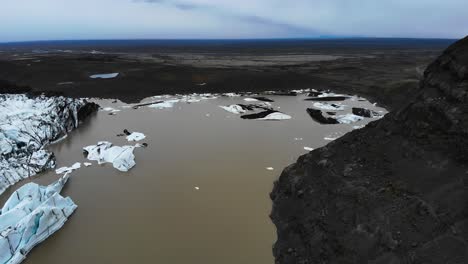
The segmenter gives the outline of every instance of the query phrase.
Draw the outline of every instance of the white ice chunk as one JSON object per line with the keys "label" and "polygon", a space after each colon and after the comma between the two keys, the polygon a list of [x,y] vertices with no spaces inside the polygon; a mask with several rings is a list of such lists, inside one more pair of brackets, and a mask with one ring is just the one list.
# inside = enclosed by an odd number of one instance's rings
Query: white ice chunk
{"label": "white ice chunk", "polygon": [[148,107],[152,108],[161,109],[168,108],[172,108],[176,102],[177,103],[181,101],[178,99],[173,99],[171,100],[167,100],[163,102],[150,105]]}
{"label": "white ice chunk", "polygon": [[17,264],[21,263],[32,248],[43,241],[63,226],[68,219],[77,207],[75,203],[68,197],[64,198],[59,193],[68,179],[67,174],[56,182],[48,186],[41,186],[35,183],[30,183],[26,184],[13,193],[7,201],[1,210],[0,219],[0,263]]}
{"label": "white ice chunk", "polygon": [[143,133],[137,132],[133,132],[125,138],[129,141],[139,141],[145,139],[146,137]]}
{"label": "white ice chunk", "polygon": [[92,165],[92,163],[86,162],[83,163],[85,167],[93,166]]}
{"label": "white ice chunk", "polygon": [[79,162],[74,163],[71,167],[62,167],[58,169],[56,169],[56,174],[64,174],[71,173],[71,172],[80,168],[81,168],[81,163]]}
{"label": "white ice chunk", "polygon": [[266,169],[270,171],[273,171],[275,169],[272,167],[267,167]]}
{"label": "white ice chunk", "polygon": [[225,106],[218,106],[223,109],[224,109],[224,110],[234,114],[239,114],[244,113],[247,111],[245,110],[239,105],[233,104],[235,105]]}
{"label": "white ice chunk", "polygon": [[84,150],[87,154],[87,159],[96,161],[100,164],[105,163],[112,163],[114,168],[118,169],[117,170],[125,172],[131,169],[136,164],[134,160],[135,157],[133,153],[135,146],[112,146],[112,143],[103,141],[104,142],[98,142],[98,144],[85,147]]}
{"label": "white ice chunk", "polygon": [[340,115],[336,117],[337,121],[342,124],[349,124],[363,120],[364,118],[360,116],[355,115],[350,113],[351,114]]}
{"label": "white ice chunk", "polygon": [[310,147],[304,147],[304,150],[309,151],[313,151],[314,149]]}
{"label": "white ice chunk", "polygon": [[240,95],[236,93],[225,93],[222,95],[229,97],[239,97]]}
{"label": "white ice chunk", "polygon": [[115,78],[120,74],[118,73],[106,73],[104,74],[95,74],[90,76],[90,78],[95,79],[108,79]]}
{"label": "white ice chunk", "polygon": [[337,104],[325,103],[317,102],[313,104],[314,107],[319,109],[326,110],[337,111],[341,111],[345,109],[343,105]]}
{"label": "white ice chunk", "polygon": [[247,102],[257,102],[260,100],[253,98],[244,98],[243,100]]}
{"label": "white ice chunk", "polygon": [[115,109],[111,107],[107,107],[103,108],[103,111],[106,111],[114,113],[116,112],[120,112],[122,110]]}
{"label": "white ice chunk", "polygon": [[292,118],[292,117],[283,113],[278,112],[274,112],[262,118],[256,119],[259,120],[288,120]]}

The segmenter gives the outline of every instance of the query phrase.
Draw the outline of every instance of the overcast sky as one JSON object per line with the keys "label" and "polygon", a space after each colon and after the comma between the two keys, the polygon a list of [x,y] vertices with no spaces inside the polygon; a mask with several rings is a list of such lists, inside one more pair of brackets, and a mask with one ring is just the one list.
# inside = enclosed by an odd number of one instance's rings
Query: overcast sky
{"label": "overcast sky", "polygon": [[303,37],[347,37],[351,36],[370,37],[416,37],[439,38],[460,38],[468,33],[468,0],[0,0],[0,42],[34,40],[95,39],[211,38],[280,38]]}

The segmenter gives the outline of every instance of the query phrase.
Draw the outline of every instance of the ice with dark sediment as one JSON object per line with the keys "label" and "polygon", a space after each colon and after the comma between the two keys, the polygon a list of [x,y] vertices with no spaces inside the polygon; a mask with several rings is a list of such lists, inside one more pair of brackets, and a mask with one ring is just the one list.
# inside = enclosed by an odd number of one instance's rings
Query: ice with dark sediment
{"label": "ice with dark sediment", "polygon": [[145,134],[138,132],[132,132],[132,133],[126,136],[127,141],[140,141],[146,138]]}
{"label": "ice with dark sediment", "polygon": [[42,96],[31,98],[24,95],[0,95],[0,194],[4,192],[8,187],[23,179],[36,175],[38,173],[55,166],[55,160],[53,154],[43,149],[48,145],[66,136],[68,132],[77,127],[79,123],[78,116],[79,110],[86,104],[85,100],[60,97],[48,97]]}
{"label": "ice with dark sediment", "polygon": [[96,161],[100,164],[107,163],[112,163],[113,167],[120,171],[127,172],[136,165],[135,161],[135,157],[133,153],[135,146],[115,146],[111,143],[106,141],[102,141],[97,143],[97,145],[91,145],[83,148],[85,154],[88,160]]}
{"label": "ice with dark sediment", "polygon": [[30,183],[26,184],[14,192],[5,203],[1,210],[0,219],[0,263],[5,264],[17,264],[22,262],[33,247],[40,243],[62,227],[77,207],[77,205],[68,197],[64,197],[59,194],[70,176],[67,174],[56,182],[48,186],[41,186],[35,183]]}
{"label": "ice with dark sediment", "polygon": [[235,114],[241,114],[246,112],[246,111],[241,105],[233,104],[235,105],[223,106],[218,106],[228,112]]}

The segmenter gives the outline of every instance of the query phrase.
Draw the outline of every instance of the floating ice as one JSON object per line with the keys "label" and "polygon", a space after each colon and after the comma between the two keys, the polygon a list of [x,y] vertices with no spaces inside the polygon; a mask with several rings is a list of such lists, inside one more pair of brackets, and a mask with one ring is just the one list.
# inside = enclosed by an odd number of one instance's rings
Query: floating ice
{"label": "floating ice", "polygon": [[125,138],[129,141],[139,141],[145,139],[146,137],[143,133],[137,132],[133,132]]}
{"label": "floating ice", "polygon": [[56,174],[66,174],[78,169],[81,168],[81,163],[79,162],[74,163],[71,167],[62,167],[58,169],[56,169]]}
{"label": "floating ice", "polygon": [[88,160],[96,161],[100,164],[105,163],[112,163],[114,168],[118,169],[117,170],[125,172],[131,169],[136,164],[134,160],[135,157],[133,153],[135,146],[112,146],[112,143],[103,141],[95,145],[88,146],[83,148]]}
{"label": "floating ice", "polygon": [[34,183],[30,183],[26,184],[13,193],[7,201],[1,210],[0,219],[0,263],[17,264],[21,262],[26,258],[26,254],[35,246],[43,241],[63,226],[64,224],[77,207],[75,203],[68,197],[64,198],[59,194],[68,179],[67,174],[56,182],[48,186],[40,186]]}
{"label": "floating ice", "polygon": [[343,115],[340,115],[336,117],[337,121],[342,124],[349,124],[360,121],[364,119],[363,117],[352,114],[347,114]]}
{"label": "floating ice", "polygon": [[313,151],[314,149],[310,147],[304,147],[304,150],[309,151]]}
{"label": "floating ice", "polygon": [[4,190],[22,179],[33,176],[38,173],[55,166],[55,160],[52,154],[44,149],[45,146],[58,140],[63,138],[70,131],[78,126],[78,111],[87,103],[83,100],[59,97],[47,97],[41,96],[33,98],[29,98],[24,95],[0,95],[0,195]]}
{"label": "floating ice", "polygon": [[110,79],[115,78],[120,74],[118,73],[107,73],[105,74],[95,74],[90,76],[90,78],[95,79]]}
{"label": "floating ice", "polygon": [[337,139],[337,137],[325,137],[324,140],[329,141],[333,141]]}
{"label": "floating ice", "polygon": [[247,102],[257,102],[260,100],[253,98],[244,98],[243,100]]}
{"label": "floating ice", "polygon": [[245,110],[244,110],[242,106],[234,104],[235,105],[225,106],[218,106],[225,110],[229,112],[235,114],[239,114],[244,113],[247,111]]}
{"label": "floating ice", "polygon": [[102,109],[104,110],[103,111],[111,112],[112,113],[119,112],[122,110],[115,109],[111,107],[106,107]]}
{"label": "floating ice", "polygon": [[337,111],[341,111],[345,109],[344,106],[339,104],[325,103],[324,103],[317,102],[313,104],[314,107],[319,109],[326,110]]}
{"label": "floating ice", "polygon": [[292,118],[292,117],[283,113],[279,112],[274,112],[262,118],[256,119],[259,120],[288,120]]}
{"label": "floating ice", "polygon": [[221,95],[224,95],[222,96],[233,97],[239,97],[240,95],[236,93],[225,93]]}
{"label": "floating ice", "polygon": [[93,166],[92,165],[92,163],[86,162],[83,163],[85,167]]}
{"label": "floating ice", "polygon": [[267,167],[266,169],[270,171],[273,171],[275,169],[272,167]]}
{"label": "floating ice", "polygon": [[158,103],[149,105],[148,107],[153,108],[161,109],[168,108],[172,108],[176,102],[177,103],[181,101],[178,99],[171,99],[173,100],[168,100]]}

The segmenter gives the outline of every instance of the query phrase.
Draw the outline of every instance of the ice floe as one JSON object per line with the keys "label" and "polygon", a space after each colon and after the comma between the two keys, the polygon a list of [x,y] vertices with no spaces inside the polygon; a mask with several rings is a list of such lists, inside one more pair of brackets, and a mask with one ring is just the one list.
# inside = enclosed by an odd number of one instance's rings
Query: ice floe
{"label": "ice floe", "polygon": [[58,169],[55,170],[56,174],[66,174],[71,173],[71,172],[80,168],[81,168],[81,164],[80,162],[76,162],[70,167],[62,167]]}
{"label": "ice floe", "polygon": [[174,104],[180,102],[180,100],[178,99],[170,99],[172,100],[168,100],[164,101],[149,105],[148,107],[153,108],[159,109],[170,108],[174,107]]}
{"label": "ice floe", "polygon": [[35,183],[30,183],[26,184],[14,192],[6,202],[1,210],[0,219],[0,263],[17,264],[22,262],[33,247],[40,243],[62,227],[77,207],[77,205],[68,197],[65,198],[59,195],[68,178],[67,174],[56,182],[48,186],[41,186]]}
{"label": "ice floe", "polygon": [[133,132],[129,135],[127,135],[126,139],[129,141],[140,141],[146,138],[146,137],[143,133],[137,132]]}
{"label": "ice floe", "polygon": [[243,100],[247,102],[257,102],[260,100],[253,98],[244,98]]}
{"label": "ice floe", "polygon": [[266,167],[267,170],[272,171],[275,169],[272,167]]}
{"label": "ice floe", "polygon": [[259,120],[288,120],[292,118],[292,117],[286,114],[279,112],[274,112],[276,113],[272,113],[262,118],[257,119]]}
{"label": "ice floe", "polygon": [[313,104],[314,107],[319,109],[326,110],[337,111],[341,111],[345,109],[345,107],[343,105],[330,103],[323,103],[317,102]]}
{"label": "ice floe", "polygon": [[238,114],[245,113],[246,111],[242,106],[234,104],[235,105],[225,106],[218,106],[223,109],[225,109],[224,110],[234,114]]}
{"label": "ice floe", "polygon": [[121,110],[110,107],[106,107],[102,109],[103,111],[112,112],[110,113],[120,112]]}
{"label": "ice floe", "polygon": [[44,149],[45,146],[62,138],[79,124],[78,115],[79,110],[87,103],[83,100],[60,97],[48,97],[42,96],[30,98],[24,95],[0,95],[0,195],[4,190],[22,179],[33,176],[38,173],[55,166],[55,160],[52,154]]}
{"label": "ice floe", "polygon": [[120,74],[118,73],[107,73],[103,74],[95,74],[90,76],[91,79],[110,79],[115,78]]}
{"label": "ice floe", "polygon": [[304,147],[304,150],[309,151],[313,151],[314,149],[310,147]]}
{"label": "ice floe", "polygon": [[135,166],[135,157],[133,153],[135,146],[113,146],[112,143],[106,141],[102,141],[95,145],[91,145],[83,148],[88,160],[96,161],[100,164],[107,163],[112,163],[113,167],[120,171],[126,172]]}
{"label": "ice floe", "polygon": [[93,163],[85,162],[82,164],[86,167],[89,167],[93,165],[91,164]]}
{"label": "ice floe", "polygon": [[336,117],[337,121],[342,124],[349,124],[360,121],[364,119],[363,117],[352,114],[347,114],[343,115],[340,115]]}

